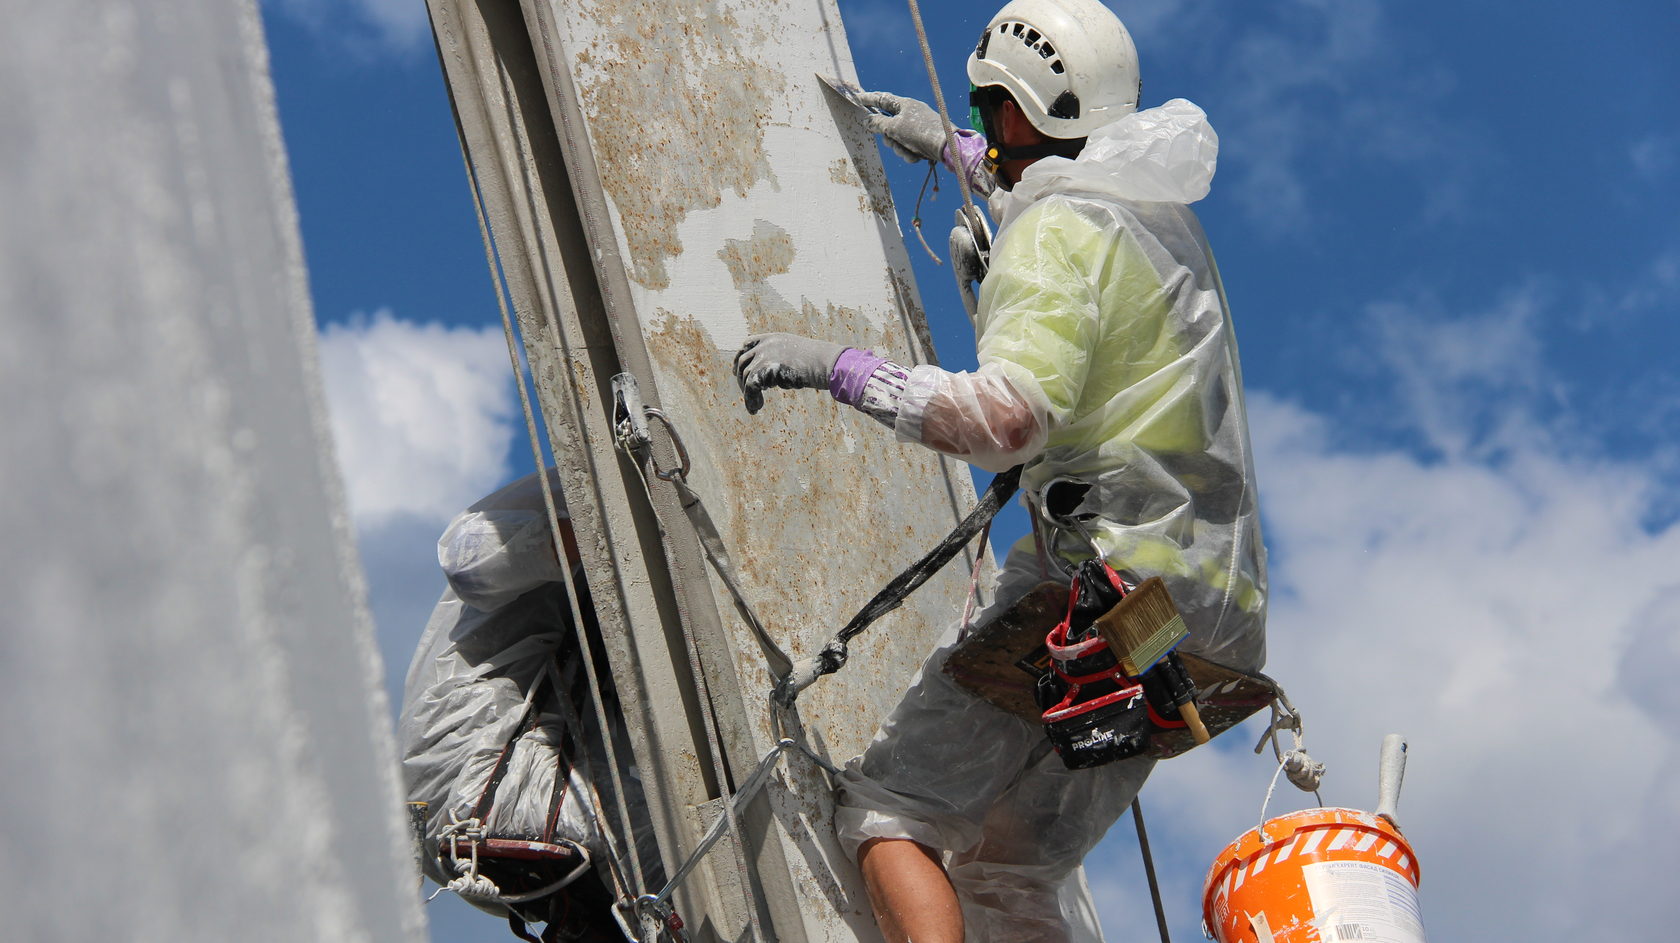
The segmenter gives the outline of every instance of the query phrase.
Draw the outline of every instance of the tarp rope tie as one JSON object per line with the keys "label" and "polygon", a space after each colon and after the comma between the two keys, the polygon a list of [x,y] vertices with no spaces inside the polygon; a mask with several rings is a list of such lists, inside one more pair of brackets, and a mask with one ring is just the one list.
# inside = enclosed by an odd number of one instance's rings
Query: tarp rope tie
{"label": "tarp rope tie", "polygon": [[[1314,793],[1315,799],[1321,807],[1324,800],[1317,794],[1325,772],[1324,764],[1314,761],[1305,749],[1302,717],[1279,685],[1272,681],[1275,696],[1270,705],[1271,720],[1253,750],[1258,755],[1270,741],[1279,766],[1273,775],[1260,811],[1260,831],[1263,839],[1267,812],[1280,775],[1287,775],[1292,784],[1302,791]],[[1290,731],[1294,746],[1286,751],[1281,745],[1279,735],[1283,731]]]}

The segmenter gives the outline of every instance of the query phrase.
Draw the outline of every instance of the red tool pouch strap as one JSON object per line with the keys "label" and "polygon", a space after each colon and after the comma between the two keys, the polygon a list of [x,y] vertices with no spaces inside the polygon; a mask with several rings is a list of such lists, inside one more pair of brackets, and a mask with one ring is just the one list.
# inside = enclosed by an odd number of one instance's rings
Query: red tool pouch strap
{"label": "red tool pouch strap", "polygon": [[[1079,597],[1080,577],[1076,574],[1070,585],[1068,606],[1063,620],[1046,635],[1046,646],[1053,659],[1064,662],[1092,655],[1106,648],[1107,644],[1100,635],[1080,642],[1068,644],[1068,636],[1076,603]],[[1123,599],[1129,591],[1112,566],[1103,561],[1103,567],[1110,584]]]}

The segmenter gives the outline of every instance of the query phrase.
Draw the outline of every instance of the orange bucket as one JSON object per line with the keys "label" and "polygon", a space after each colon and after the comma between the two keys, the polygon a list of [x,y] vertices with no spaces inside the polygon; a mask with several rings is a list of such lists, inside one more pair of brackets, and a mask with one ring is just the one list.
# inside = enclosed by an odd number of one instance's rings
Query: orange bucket
{"label": "orange bucket", "polygon": [[1216,858],[1204,888],[1203,913],[1205,931],[1219,943],[1426,943],[1416,894],[1421,871],[1410,846],[1391,822],[1373,814],[1338,808],[1314,808],[1272,819],[1232,841]]}

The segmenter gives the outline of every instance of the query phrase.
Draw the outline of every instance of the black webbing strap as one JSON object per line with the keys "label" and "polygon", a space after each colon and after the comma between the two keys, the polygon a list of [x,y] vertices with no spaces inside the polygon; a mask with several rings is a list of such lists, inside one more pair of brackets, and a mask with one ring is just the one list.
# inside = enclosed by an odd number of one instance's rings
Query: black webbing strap
{"label": "black webbing strap", "polygon": [[947,564],[985,527],[1017,490],[1023,466],[1016,466],[996,476],[968,515],[934,548],[891,580],[856,614],[816,656],[802,660],[776,685],[771,698],[784,707],[791,706],[800,692],[821,677],[839,670],[846,662],[849,642],[882,616],[899,607],[907,597]]}
{"label": "black webbing strap", "polygon": [[530,933],[526,923],[518,914],[510,910],[508,914],[508,922],[510,931],[518,938],[529,943],[542,943],[542,940]]}

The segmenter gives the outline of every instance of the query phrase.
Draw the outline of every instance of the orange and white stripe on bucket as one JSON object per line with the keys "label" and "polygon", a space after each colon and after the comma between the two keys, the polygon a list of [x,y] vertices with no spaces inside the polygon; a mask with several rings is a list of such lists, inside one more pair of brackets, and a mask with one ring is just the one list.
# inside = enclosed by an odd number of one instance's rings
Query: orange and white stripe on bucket
{"label": "orange and white stripe on bucket", "polygon": [[1390,822],[1373,814],[1345,809],[1317,808],[1275,818],[1231,842],[1216,859],[1205,884],[1203,914],[1206,927],[1218,943],[1426,943],[1416,896],[1420,873],[1412,848]]}

